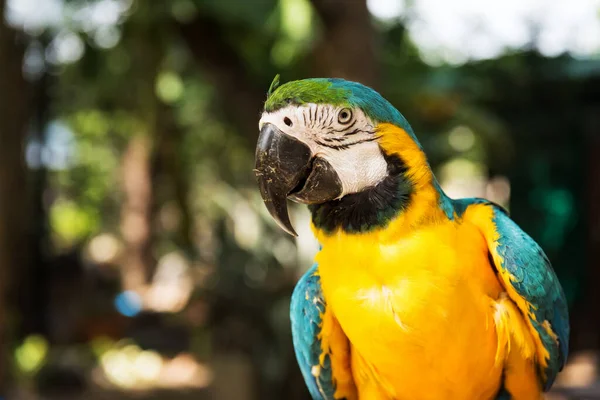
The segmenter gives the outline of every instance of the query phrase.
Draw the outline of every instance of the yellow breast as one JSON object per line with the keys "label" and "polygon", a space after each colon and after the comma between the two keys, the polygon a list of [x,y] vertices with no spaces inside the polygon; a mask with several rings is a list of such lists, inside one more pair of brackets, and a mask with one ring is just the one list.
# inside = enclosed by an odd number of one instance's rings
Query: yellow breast
{"label": "yellow breast", "polygon": [[321,239],[324,248],[317,256],[324,295],[351,344],[353,374],[362,400],[377,399],[416,399],[414,393],[424,393],[419,399],[475,398],[482,399],[493,397],[501,376],[502,366],[495,362],[497,343],[493,317],[493,300],[498,298],[501,288],[488,262],[486,243],[475,226],[446,221],[417,229],[406,235],[384,244],[371,234],[351,235],[340,233]]}

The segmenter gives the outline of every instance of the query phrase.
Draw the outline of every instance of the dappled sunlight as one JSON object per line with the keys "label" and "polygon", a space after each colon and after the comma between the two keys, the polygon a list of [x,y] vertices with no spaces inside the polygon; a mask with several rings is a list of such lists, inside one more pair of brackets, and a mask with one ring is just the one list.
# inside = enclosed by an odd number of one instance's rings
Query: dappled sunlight
{"label": "dappled sunlight", "polygon": [[143,391],[155,389],[175,388],[180,389],[203,388],[208,386],[212,380],[212,373],[209,367],[196,361],[193,356],[183,353],[171,358],[165,357],[154,351],[148,350],[143,350],[135,344],[117,344],[105,351],[100,357],[100,365],[92,374],[93,379],[98,385],[106,387],[115,387],[122,390]]}
{"label": "dappled sunlight", "polygon": [[463,158],[455,158],[442,165],[439,169],[439,174],[440,184],[445,192],[452,198],[461,198],[478,197],[487,199],[509,209],[510,197],[510,181],[505,176],[498,176],[488,177],[485,165]]}
{"label": "dappled sunlight", "polygon": [[237,243],[242,247],[246,249],[251,249],[255,247],[260,239],[261,236],[262,226],[257,214],[251,206],[245,201],[239,201],[233,206],[232,215],[234,223],[234,236]]}
{"label": "dappled sunlight", "polygon": [[508,178],[504,176],[494,176],[489,179],[486,188],[486,192],[484,197],[498,204],[502,205],[507,209],[509,204],[511,191],[510,182]]}
{"label": "dappled sunlight", "polygon": [[438,177],[440,180],[440,184],[446,193],[452,198],[475,197],[484,197],[487,180],[485,165],[463,158],[457,157],[444,164],[439,168]]}
{"label": "dappled sunlight", "polygon": [[100,264],[107,264],[116,262],[119,255],[122,250],[123,245],[117,237],[111,234],[106,233],[93,237],[88,244],[88,255],[93,262]]}
{"label": "dappled sunlight", "polygon": [[451,2],[440,0],[420,0],[412,2],[404,0],[368,0],[369,11],[377,18],[386,21],[402,18],[406,19],[411,37],[415,42],[427,62],[437,65],[446,62],[453,64],[461,64],[467,61],[494,58],[509,50],[523,48],[532,44],[538,47],[545,56],[556,56],[566,51],[581,57],[597,54],[600,44],[600,25],[596,14],[600,4],[599,0],[582,0],[574,2],[535,0],[522,1],[518,0],[491,3],[466,0],[455,0]]}
{"label": "dappled sunlight", "polygon": [[448,139],[449,143],[453,149],[459,152],[467,151],[471,149],[475,143],[476,138],[475,134],[469,127],[460,125],[453,129],[449,132]]}
{"label": "dappled sunlight", "polygon": [[[446,133],[447,142],[449,149],[450,158],[437,168],[436,174],[444,191],[452,198],[461,198],[478,197],[487,199],[509,209],[511,188],[510,181],[505,175],[490,175],[489,156],[484,149],[489,146],[494,146],[494,144],[486,143],[490,140],[487,134],[475,130],[466,124],[457,124]],[[481,127],[482,131],[488,128]],[[476,124],[475,120],[470,122]],[[468,116],[464,119],[469,120]]]}
{"label": "dappled sunlight", "polygon": [[[259,119],[274,75],[279,74],[281,83],[309,77],[337,77],[360,81],[377,90],[408,119],[443,190],[452,198],[482,197],[509,209],[514,220],[544,249],[563,287],[572,313],[572,354],[549,399],[570,400],[568,389],[594,389],[600,382],[598,351],[600,321],[594,315],[598,301],[599,161],[600,0],[563,1],[515,0],[494,3],[465,0],[171,0],[0,0],[0,90],[0,300],[0,354],[15,373],[5,379],[0,368],[0,400],[6,398],[3,388],[11,385],[29,394],[6,397],[27,400],[163,400],[189,399],[240,400],[309,399],[291,338],[290,299],[299,278],[312,266],[320,245],[311,230],[311,212],[306,205],[287,201],[290,219],[299,236],[285,235],[264,205],[254,174]],[[359,151],[348,163],[363,164]]]}
{"label": "dappled sunlight", "polygon": [[313,264],[314,257],[319,248],[318,242],[313,235],[310,226],[311,216],[309,211],[304,207],[294,207],[291,209],[292,213],[292,221],[298,233],[296,240],[298,263],[300,267],[299,274],[301,274]]}
{"label": "dappled sunlight", "polygon": [[175,252],[164,255],[158,262],[158,265],[154,276],[151,283],[144,293],[144,308],[158,312],[180,312],[188,303],[191,294],[194,287],[194,283],[191,276],[189,261],[181,254]]}
{"label": "dappled sunlight", "polygon": [[32,335],[27,337],[21,345],[16,348],[15,353],[15,360],[19,370],[27,374],[33,374],[39,370],[47,359],[49,350],[49,344],[44,336],[36,335]]}
{"label": "dappled sunlight", "polygon": [[558,386],[571,388],[575,387],[585,387],[596,383],[598,378],[598,353],[595,351],[583,351],[571,355],[569,364],[565,368],[556,381]]}

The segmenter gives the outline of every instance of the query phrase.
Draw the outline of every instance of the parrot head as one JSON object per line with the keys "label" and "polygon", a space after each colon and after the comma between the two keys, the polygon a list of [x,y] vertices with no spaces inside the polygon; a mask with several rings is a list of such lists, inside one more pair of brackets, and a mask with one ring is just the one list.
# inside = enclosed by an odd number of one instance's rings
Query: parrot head
{"label": "parrot head", "polygon": [[[361,194],[367,192],[370,200],[399,202],[411,189],[405,176],[406,166],[399,156],[387,150],[390,135],[385,135],[386,127],[390,126],[403,133],[402,141],[410,148],[419,152],[420,147],[409,124],[399,111],[374,90],[358,83],[339,79],[314,78],[289,82],[270,90],[265,105],[259,124],[260,133],[256,150],[256,162],[255,171],[261,195],[270,214],[286,232],[296,235],[288,214],[287,199],[313,206],[313,220],[319,204],[321,214],[335,214],[339,212],[326,205],[341,204],[347,198],[347,208],[356,205],[360,206]],[[372,192],[377,186],[391,193],[389,199],[382,193]]]}

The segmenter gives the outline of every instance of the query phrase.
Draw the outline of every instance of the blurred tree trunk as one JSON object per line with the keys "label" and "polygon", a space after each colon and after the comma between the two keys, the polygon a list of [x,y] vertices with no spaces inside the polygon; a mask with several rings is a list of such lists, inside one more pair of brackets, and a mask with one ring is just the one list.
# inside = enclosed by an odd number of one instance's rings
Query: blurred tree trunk
{"label": "blurred tree trunk", "polygon": [[151,279],[155,264],[152,250],[154,235],[156,177],[154,173],[153,164],[155,157],[155,140],[159,127],[157,121],[159,102],[155,92],[155,85],[163,53],[163,48],[160,34],[161,30],[156,27],[157,15],[160,7],[155,7],[157,3],[139,1],[137,9],[126,28],[129,29],[128,43],[132,56],[133,63],[132,67],[136,72],[135,80],[130,84],[135,92],[135,101],[131,105],[138,114],[141,123],[140,131],[133,133],[122,160],[122,184],[125,197],[122,208],[121,220],[121,229],[126,245],[122,279],[124,290],[143,290]]}
{"label": "blurred tree trunk", "polygon": [[27,171],[24,159],[24,147],[27,118],[26,108],[27,100],[26,84],[22,75],[22,66],[24,47],[18,40],[18,35],[4,23],[4,2],[0,0],[0,396],[5,396],[9,383],[9,373],[8,364],[11,341],[11,307],[8,290],[11,286],[13,274],[27,263],[28,216],[27,211],[28,200],[27,191]]}
{"label": "blurred tree trunk", "polygon": [[316,48],[313,55],[315,71],[317,75],[328,77],[337,77],[355,81],[377,88],[378,84],[378,74],[375,53],[375,37],[370,15],[365,0],[312,0],[313,5],[321,19],[324,31],[324,36]]}
{"label": "blurred tree trunk", "polygon": [[165,104],[161,104],[158,109],[157,124],[156,150],[153,175],[165,189],[162,198],[157,201],[163,204],[173,201],[178,215],[167,215],[162,224],[167,231],[175,230],[171,234],[176,245],[187,252],[194,253],[194,245],[192,236],[193,226],[193,219],[188,202],[189,186],[187,172],[181,154],[183,137],[184,133],[174,119],[173,109]]}
{"label": "blurred tree trunk", "polygon": [[[45,70],[35,81],[30,81],[31,101],[29,105],[30,119],[30,139],[40,144],[39,151],[29,154],[30,159],[36,167],[30,171],[29,216],[30,229],[29,236],[29,262],[20,268],[13,281],[13,286],[18,292],[18,310],[20,317],[20,329],[16,333],[18,339],[34,333],[49,336],[49,320],[50,316],[48,312],[49,301],[50,281],[47,250],[49,242],[48,221],[44,199],[47,188],[47,179],[48,171],[43,159],[41,149],[46,143],[46,128],[48,123],[50,102],[48,91],[53,77]],[[43,38],[43,46],[47,45],[49,38]]]}
{"label": "blurred tree trunk", "polygon": [[122,163],[122,182],[125,199],[122,206],[121,227],[126,246],[124,263],[122,269],[123,289],[128,290],[140,290],[148,283],[153,263],[153,259],[151,251],[152,227],[152,182],[150,170],[151,164],[151,140],[146,134],[137,134],[131,139],[123,156]]}

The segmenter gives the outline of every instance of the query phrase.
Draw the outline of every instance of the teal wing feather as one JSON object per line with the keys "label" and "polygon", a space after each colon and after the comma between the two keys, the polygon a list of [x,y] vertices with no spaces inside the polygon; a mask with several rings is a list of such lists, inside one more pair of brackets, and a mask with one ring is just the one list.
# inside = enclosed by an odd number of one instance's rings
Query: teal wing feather
{"label": "teal wing feather", "polygon": [[316,264],[304,274],[295,287],[291,300],[290,315],[294,349],[298,363],[307,386],[311,395],[314,400],[334,400],[335,387],[332,376],[331,363],[328,354],[324,358],[323,364],[319,361],[322,353],[319,336],[321,325],[321,319],[326,307],[326,303],[321,290],[320,279],[317,273],[317,266]]}
{"label": "teal wing feather", "polygon": [[[557,375],[563,368],[567,359],[570,329],[567,302],[561,285],[546,255],[537,243],[528,235],[500,208],[490,204],[494,211],[493,221],[498,235],[496,251],[503,261],[495,267],[502,272],[508,272],[514,279],[504,280],[504,285],[511,285],[519,296],[523,298],[529,305],[530,310],[522,310],[529,318],[532,325],[539,334],[542,342],[549,355],[545,371],[541,371],[545,377],[543,384],[545,390],[550,389]],[[545,323],[549,323],[552,332],[557,339],[543,327]]]}

